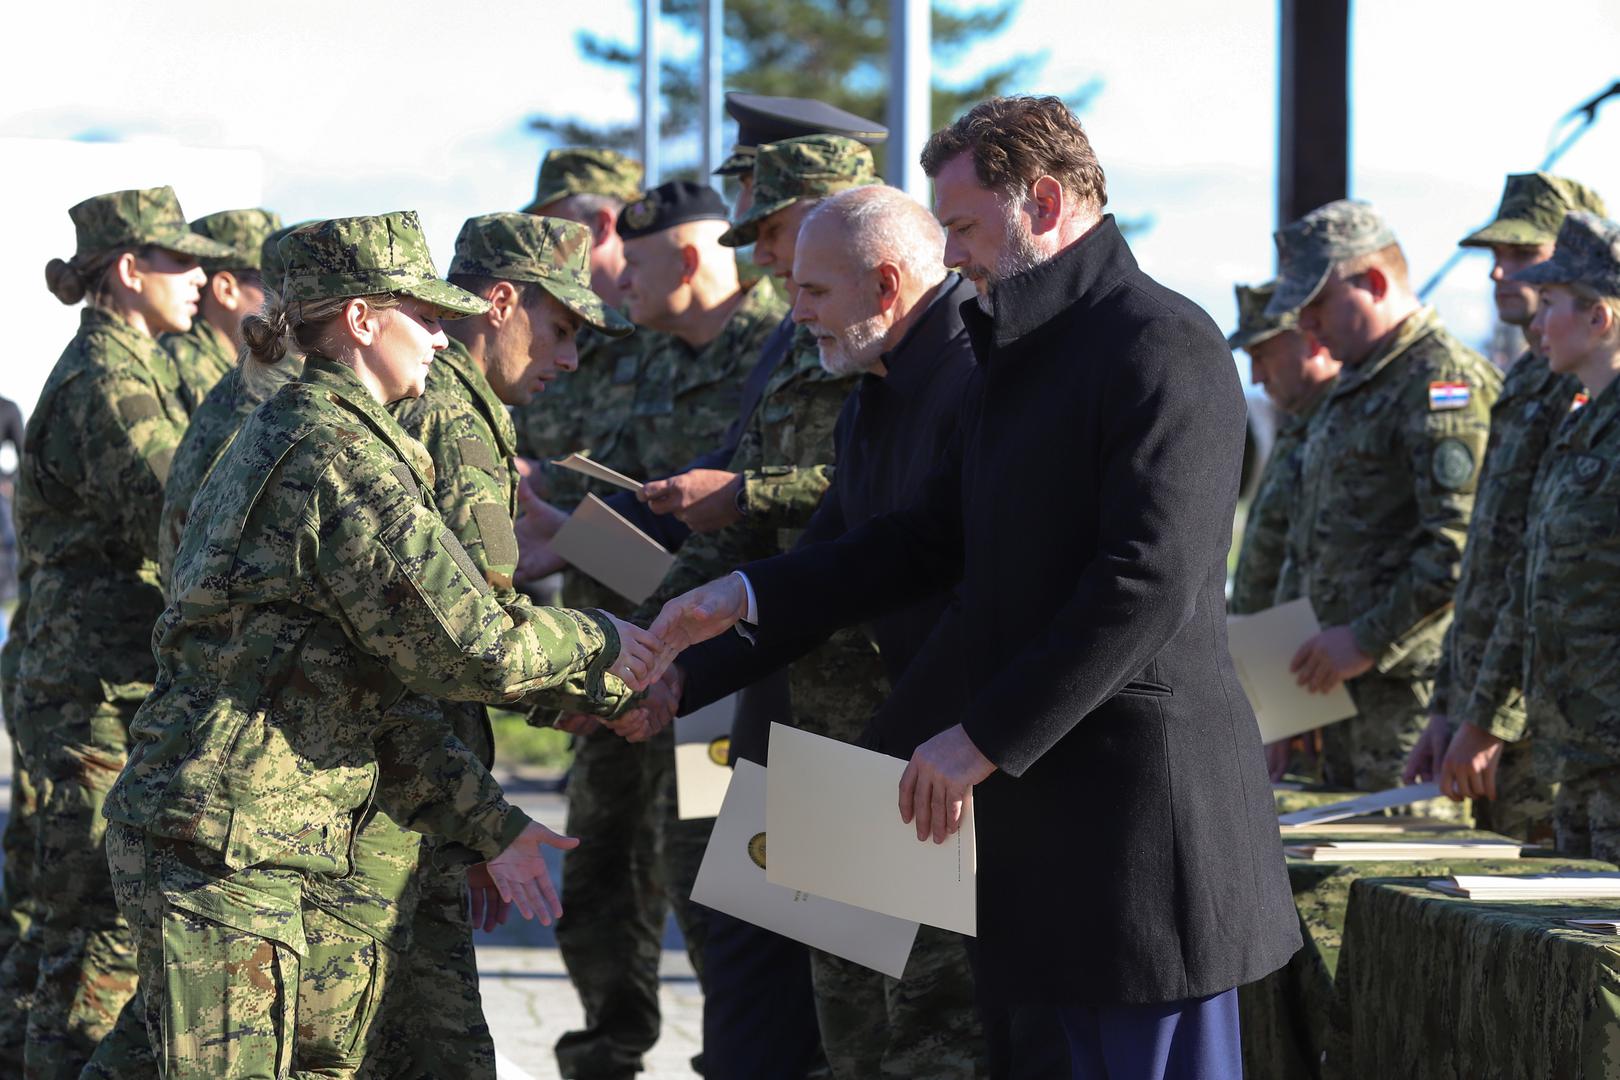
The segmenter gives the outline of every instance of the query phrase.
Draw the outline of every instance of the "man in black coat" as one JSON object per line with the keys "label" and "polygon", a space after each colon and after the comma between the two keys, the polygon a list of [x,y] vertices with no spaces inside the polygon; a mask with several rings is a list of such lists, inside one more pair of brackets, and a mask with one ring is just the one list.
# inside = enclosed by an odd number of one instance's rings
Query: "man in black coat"
{"label": "man in black coat", "polygon": [[1279,969],[1300,944],[1257,727],[1231,663],[1225,637],[1224,580],[1246,423],[1241,388],[1221,333],[1198,307],[1142,274],[1105,206],[1104,176],[1078,123],[1057,98],[992,98],[931,138],[922,163],[935,181],[937,214],[949,233],[945,259],[978,285],[978,299],[962,308],[982,376],[963,413],[962,438],[912,509],[878,518],[838,540],[764,561],[670,602],[653,626],[671,652],[747,620],[757,636],[816,633],[890,612],[956,583],[970,691],[953,724],[915,749],[899,787],[900,815],[938,843],[957,828],[966,799],[977,801],[981,989],[1018,1009],[1056,1008],[1071,1048],[1073,1076],[1241,1076],[1235,987]]}

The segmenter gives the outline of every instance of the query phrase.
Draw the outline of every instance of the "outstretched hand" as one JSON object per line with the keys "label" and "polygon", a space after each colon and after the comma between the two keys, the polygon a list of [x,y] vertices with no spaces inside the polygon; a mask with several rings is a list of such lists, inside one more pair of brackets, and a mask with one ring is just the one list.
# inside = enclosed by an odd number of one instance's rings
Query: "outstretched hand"
{"label": "outstretched hand", "polygon": [[494,885],[503,901],[515,905],[522,916],[530,921],[536,918],[544,925],[550,925],[553,920],[562,916],[563,909],[544,862],[542,847],[550,847],[567,851],[579,846],[578,838],[563,836],[536,822],[532,822],[498,855],[484,864]]}
{"label": "outstretched hand", "polygon": [[648,683],[661,676],[680,653],[692,646],[715,637],[736,625],[747,614],[747,592],[742,579],[733,573],[689,591],[667,602],[650,628],[650,634],[662,647]]}
{"label": "outstretched hand", "polygon": [[620,641],[620,653],[609,663],[609,669],[635,691],[644,691],[662,674],[663,666],[658,666],[663,645],[654,633],[609,615],[618,633]]}

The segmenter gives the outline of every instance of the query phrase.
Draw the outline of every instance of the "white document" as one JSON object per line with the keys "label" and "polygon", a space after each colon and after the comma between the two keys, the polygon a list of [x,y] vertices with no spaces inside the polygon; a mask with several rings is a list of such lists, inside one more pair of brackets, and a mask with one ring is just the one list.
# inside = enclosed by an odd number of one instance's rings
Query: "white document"
{"label": "white document", "polygon": [[1522,845],[1514,841],[1455,840],[1396,842],[1356,841],[1335,841],[1302,845],[1285,845],[1283,849],[1285,855],[1293,858],[1324,862],[1387,861],[1392,862],[1472,859],[1477,860],[1520,859]]}
{"label": "white document", "polygon": [[633,491],[641,491],[643,484],[593,460],[579,451],[552,462],[556,466],[578,472],[589,477]]}
{"label": "white document", "polygon": [[767,856],[766,807],[767,769],[746,759],[739,761],[711,835],[690,899],[768,930],[894,977],[901,978],[918,929],[918,924],[769,883],[766,874],[767,859],[774,856],[774,836]]}
{"label": "white document", "polygon": [[1452,878],[1428,881],[1428,888],[1451,895],[1487,900],[1498,899],[1606,899],[1620,897],[1620,876],[1611,872],[1574,872],[1537,875],[1458,875]]}
{"label": "white document", "polygon": [[734,773],[728,763],[731,730],[736,708],[736,697],[732,694],[689,715],[675,718],[674,728],[678,815],[680,820],[715,817],[720,811]]}
{"label": "white document", "polygon": [[771,857],[766,874],[771,882],[861,907],[972,936],[976,935],[976,844],[971,804],[966,810],[960,830],[943,844],[917,840],[914,826],[903,823],[898,811],[898,786],[906,761],[779,724],[772,724],[769,748],[768,826],[771,838]]}
{"label": "white document", "polygon": [[1279,825],[1290,828],[1301,828],[1376,813],[1382,810],[1401,807],[1441,797],[1437,782],[1427,782],[1360,796],[1341,802],[1301,810],[1278,816]]}
{"label": "white document", "polygon": [[638,605],[654,592],[675,561],[675,557],[649,536],[593,494],[588,493],[551,541],[552,550],[576,568]]}
{"label": "white document", "polygon": [[1228,615],[1229,647],[1239,679],[1257,716],[1263,741],[1270,743],[1352,717],[1357,710],[1342,683],[1327,694],[1313,694],[1300,686],[1288,668],[1299,647],[1321,629],[1308,599],[1299,599],[1250,615]]}

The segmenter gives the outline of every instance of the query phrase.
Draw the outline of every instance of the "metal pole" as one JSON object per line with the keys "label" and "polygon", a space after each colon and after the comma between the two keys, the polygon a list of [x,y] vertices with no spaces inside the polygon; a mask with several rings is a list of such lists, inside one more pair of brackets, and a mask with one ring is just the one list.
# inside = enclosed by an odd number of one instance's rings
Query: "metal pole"
{"label": "metal pole", "polygon": [[886,118],[890,133],[886,150],[885,172],[889,183],[922,200],[928,199],[928,181],[919,161],[922,149],[931,130],[931,32],[929,0],[890,0],[889,92]]}
{"label": "metal pole", "polygon": [[1349,32],[1350,0],[1281,0],[1279,16],[1279,133],[1277,187],[1277,225],[1290,223],[1318,206],[1347,196],[1349,167]]}
{"label": "metal pole", "polygon": [[719,178],[711,176],[725,156],[722,137],[724,13],[724,0],[702,0],[702,126],[701,171],[704,178],[719,191]]}
{"label": "metal pole", "polygon": [[640,101],[640,152],[645,171],[644,185],[649,188],[659,183],[659,144],[660,64],[657,37],[658,0],[642,0],[640,27],[641,38]]}

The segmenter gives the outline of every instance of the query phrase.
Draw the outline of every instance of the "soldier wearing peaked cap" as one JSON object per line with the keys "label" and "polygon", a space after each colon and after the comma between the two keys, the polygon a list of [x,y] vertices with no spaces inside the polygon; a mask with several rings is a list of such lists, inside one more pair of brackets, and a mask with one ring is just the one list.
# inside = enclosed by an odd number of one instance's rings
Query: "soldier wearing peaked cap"
{"label": "soldier wearing peaked cap", "polygon": [[1556,845],[1561,852],[1612,861],[1620,857],[1620,608],[1620,531],[1614,527],[1620,487],[1620,410],[1615,384],[1620,368],[1620,224],[1584,211],[1565,217],[1551,259],[1516,272],[1513,280],[1538,288],[1537,312],[1531,327],[1553,373],[1575,377],[1591,400],[1557,428],[1541,461],[1530,500],[1527,536],[1507,575],[1511,590],[1500,637],[1493,633],[1481,663],[1480,685],[1522,678],[1527,731],[1533,738],[1538,771],[1559,784],[1553,811]]}
{"label": "soldier wearing peaked cap", "polygon": [[202,217],[191,223],[191,230],[231,248],[231,255],[203,258],[201,262],[209,278],[202,291],[198,316],[186,333],[166,335],[162,340],[178,367],[188,411],[194,411],[209,391],[235,364],[241,345],[240,324],[245,315],[258,311],[264,302],[261,249],[267,236],[283,227],[278,214],[256,208],[224,211]]}
{"label": "soldier wearing peaked cap", "polygon": [[72,259],[50,261],[46,284],[63,304],[86,300],[79,331],[51,372],[26,430],[15,509],[26,616],[12,691],[17,745],[40,794],[36,831],[35,896],[49,899],[40,918],[38,971],[27,1016],[26,1070],[37,1076],[76,1076],[136,985],[134,955],[108,886],[100,809],[109,785],[124,761],[128,720],[151,683],[150,625],[162,607],[147,567],[155,555],[156,519],[169,463],[187,419],[178,374],[157,335],[190,329],[205,276],[198,259],[227,256],[230,249],[190,230],[172,188],[119,191],[85,200],[69,210],[78,242]]}
{"label": "soldier wearing peaked cap", "polygon": [[714,175],[734,177],[742,187],[734,212],[739,218],[746,213],[752,200],[754,161],[759,147],[767,143],[820,134],[839,136],[872,145],[883,143],[888,137],[887,127],[815,99],[765,96],[731,91],[726,93],[726,111],[738,124],[737,140],[730,153],[714,171]]}
{"label": "soldier wearing peaked cap", "polygon": [[1301,453],[1299,510],[1290,526],[1288,557],[1301,568],[1303,587],[1324,630],[1302,644],[1292,663],[1301,683],[1319,692],[1345,681],[1360,715],[1323,730],[1324,772],[1329,783],[1369,791],[1393,787],[1425,721],[1489,428],[1489,409],[1500,392],[1501,376],[1482,357],[1458,343],[1411,291],[1404,255],[1385,221],[1368,204],[1341,200],[1319,208],[1276,233],[1280,277],[1266,311],[1274,316],[1297,311],[1300,328],[1320,340],[1345,367],[1311,423]]}
{"label": "soldier wearing peaked cap", "polygon": [[545,693],[598,713],[620,708],[654,659],[649,637],[601,612],[540,608],[498,596],[431,503],[434,465],[385,410],[385,403],[420,394],[433,354],[446,346],[439,320],[485,312],[487,302],[437,277],[414,213],[322,221],[282,238],[283,288],[243,327],[252,363],[275,365],[292,339],[306,352],[304,373],[253,413],[198,491],[175,564],[170,603],[152,633],[160,678],[131,723],[133,753],[106,800],[114,896],[135,930],[147,1032],[170,1078],[256,1076],[304,1072],[356,1076],[367,1050],[376,997],[394,965],[404,914],[393,892],[403,868],[386,846],[366,847],[377,812],[476,851],[500,891],[526,915],[548,920],[559,912],[539,855],[541,845],[569,845],[509,805],[481,762],[449,731],[434,699],[515,701]]}
{"label": "soldier wearing peaked cap", "polygon": [[1440,777],[1443,793],[1472,798],[1478,826],[1535,843],[1551,840],[1554,784],[1536,773],[1532,741],[1525,736],[1521,679],[1516,671],[1493,683],[1481,679],[1481,662],[1489,642],[1498,638],[1498,649],[1510,648],[1503,634],[1523,623],[1501,616],[1508,601],[1508,569],[1523,547],[1532,486],[1540,462],[1581,388],[1575,377],[1550,371],[1532,324],[1539,301],[1535,287],[1513,280],[1516,273],[1551,257],[1559,226],[1571,210],[1602,210],[1601,199],[1580,183],[1540,172],[1507,176],[1496,218],[1459,243],[1490,250],[1498,316],[1525,331],[1528,348],[1506,371],[1502,393],[1492,409],[1490,435],[1454,601],[1453,623],[1445,638],[1429,725],[1407,768],[1407,777]]}
{"label": "soldier wearing peaked cap", "polygon": [[[590,230],[575,222],[520,213],[496,213],[468,219],[459,236],[447,279],[488,302],[488,310],[449,325],[449,346],[435,358],[422,396],[397,402],[390,409],[405,431],[424,445],[434,465],[433,502],[497,598],[513,603],[519,546],[513,532],[520,482],[514,459],[516,434],[506,410],[544,392],[556,377],[575,368],[575,336],[584,326],[616,339],[632,329],[590,289]],[[468,866],[479,861],[477,854],[455,844],[429,839],[416,877],[420,895],[402,973],[390,982],[378,1022],[380,1059],[420,1075],[495,1078],[495,1053],[481,1005],[470,911],[490,912],[501,905],[486,872]],[[485,707],[478,702],[440,702],[455,735],[489,767],[495,760],[493,734]]]}

